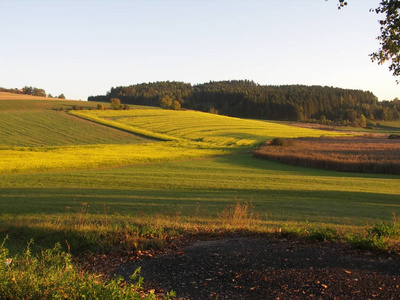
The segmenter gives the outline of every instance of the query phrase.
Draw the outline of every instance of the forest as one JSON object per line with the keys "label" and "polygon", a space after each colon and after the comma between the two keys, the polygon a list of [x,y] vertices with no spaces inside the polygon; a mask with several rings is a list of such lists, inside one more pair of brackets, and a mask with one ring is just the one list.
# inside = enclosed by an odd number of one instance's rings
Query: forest
{"label": "forest", "polygon": [[88,101],[98,101],[109,102],[111,98],[118,98],[125,104],[148,105],[174,109],[184,108],[237,117],[248,118],[282,120],[315,122],[326,124],[359,126],[366,127],[367,123],[382,120],[397,120],[400,116],[400,100],[396,99],[389,101],[379,101],[373,92],[324,86],[286,85],[277,86],[273,85],[261,85],[249,80],[234,80],[203,83],[193,86],[189,83],[170,81],[147,83],[126,86],[112,87],[106,95],[89,97]]}

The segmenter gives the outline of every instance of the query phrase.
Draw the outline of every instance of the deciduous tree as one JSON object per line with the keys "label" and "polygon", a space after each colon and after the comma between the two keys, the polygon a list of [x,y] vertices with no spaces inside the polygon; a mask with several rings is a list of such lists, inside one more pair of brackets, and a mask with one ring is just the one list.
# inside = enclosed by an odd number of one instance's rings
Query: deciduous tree
{"label": "deciduous tree", "polygon": [[[389,69],[395,77],[400,76],[400,0],[381,0],[379,7],[369,10],[379,15],[383,15],[383,19],[379,20],[380,28],[380,34],[377,38],[380,44],[380,48],[377,51],[370,54],[371,60],[376,62],[381,65],[385,63],[389,63]],[[339,0],[338,7],[340,9],[347,5],[347,1],[343,0]],[[399,84],[400,80],[395,81]]]}
{"label": "deciduous tree", "polygon": [[117,110],[121,109],[122,105],[121,107],[121,103],[120,99],[116,98],[112,98],[110,99],[111,107],[112,109]]}

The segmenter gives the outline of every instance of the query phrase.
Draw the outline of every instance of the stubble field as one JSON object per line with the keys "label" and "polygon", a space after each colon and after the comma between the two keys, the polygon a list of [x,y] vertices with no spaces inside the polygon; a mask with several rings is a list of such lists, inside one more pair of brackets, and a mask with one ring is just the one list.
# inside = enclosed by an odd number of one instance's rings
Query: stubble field
{"label": "stubble field", "polygon": [[288,145],[276,146],[267,143],[255,151],[255,156],[261,158],[295,165],[339,171],[367,173],[400,174],[400,141],[397,139],[388,139],[387,136],[373,137],[364,137],[320,138],[303,138],[281,141]]}

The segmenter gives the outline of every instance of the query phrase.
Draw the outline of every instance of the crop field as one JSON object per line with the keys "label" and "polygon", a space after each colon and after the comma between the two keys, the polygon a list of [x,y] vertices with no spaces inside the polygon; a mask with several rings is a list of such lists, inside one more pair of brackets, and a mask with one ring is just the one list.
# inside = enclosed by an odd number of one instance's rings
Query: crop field
{"label": "crop field", "polygon": [[105,123],[115,127],[127,130],[141,134],[153,134],[154,137],[167,140],[182,140],[201,143],[214,147],[230,147],[239,148],[243,147],[248,148],[261,143],[268,139],[275,137],[284,137],[291,138],[303,136],[314,137],[318,137],[322,135],[331,136],[338,136],[346,134],[317,130],[291,127],[286,125],[262,121],[242,119],[192,111],[152,110],[136,109],[138,110],[120,111],[81,111],[73,112],[73,114],[101,123]]}
{"label": "crop field", "polygon": [[288,140],[282,140],[282,143],[289,143],[286,145],[274,146],[268,143],[264,145],[255,151],[256,157],[302,166],[329,169],[339,171],[343,171],[373,173],[400,174],[400,140],[396,139],[389,139],[385,137],[375,138],[355,137],[349,138],[303,138]]}
{"label": "crop field", "polygon": [[78,145],[111,144],[131,144],[145,142],[148,140],[143,138],[104,126],[97,125],[55,110],[61,107],[68,108],[82,101],[48,100],[44,101],[28,100],[4,100],[0,102],[0,137],[1,135],[0,147],[12,146],[21,147],[28,147]]}

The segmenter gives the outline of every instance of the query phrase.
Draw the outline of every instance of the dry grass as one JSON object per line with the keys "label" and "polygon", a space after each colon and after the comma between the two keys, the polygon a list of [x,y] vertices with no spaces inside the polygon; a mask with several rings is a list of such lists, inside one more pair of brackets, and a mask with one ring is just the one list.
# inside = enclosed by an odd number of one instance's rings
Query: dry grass
{"label": "dry grass", "polygon": [[17,94],[4,92],[0,92],[0,100],[51,100],[61,100],[56,98],[51,98],[35,96],[22,94]]}
{"label": "dry grass", "polygon": [[292,143],[287,147],[281,146],[272,146],[267,143],[253,153],[256,157],[297,165],[341,171],[369,173],[400,174],[400,140],[390,140],[386,138],[356,137],[350,138],[304,138],[294,139]]}

